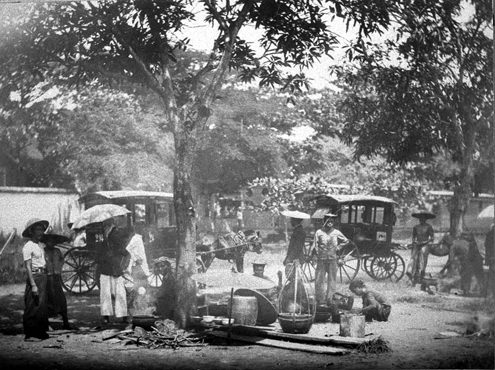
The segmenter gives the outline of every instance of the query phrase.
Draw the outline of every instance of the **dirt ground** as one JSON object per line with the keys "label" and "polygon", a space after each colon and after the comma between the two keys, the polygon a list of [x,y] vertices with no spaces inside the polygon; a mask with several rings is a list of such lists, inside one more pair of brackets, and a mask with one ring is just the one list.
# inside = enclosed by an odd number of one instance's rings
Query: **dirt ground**
{"label": "dirt ground", "polygon": [[[358,274],[370,287],[387,295],[393,305],[389,322],[366,323],[366,332],[381,336],[388,341],[392,352],[379,354],[363,354],[356,351],[340,356],[323,355],[251,345],[236,344],[228,347],[225,343],[211,344],[205,347],[153,350],[100,341],[105,332],[89,330],[99,324],[98,291],[82,296],[67,294],[71,321],[81,329],[76,332],[52,336],[48,340],[34,343],[25,341],[22,332],[23,284],[0,286],[0,361],[2,369],[20,368],[73,369],[98,369],[102,368],[123,369],[149,368],[194,369],[363,369],[377,368],[382,369],[494,368],[494,340],[481,337],[464,335],[474,316],[478,316],[482,323],[493,317],[494,308],[481,298],[441,294],[430,295],[408,285],[405,278],[397,283],[373,281],[363,270]],[[276,249],[266,249],[262,255],[246,254],[246,271],[251,271],[251,262],[262,258],[268,263],[266,274],[276,281],[276,272],[282,269],[283,253]],[[311,333],[317,334],[338,335],[339,324],[319,323],[312,326]],[[434,258],[430,259],[428,271],[434,274],[444,265],[445,258]],[[215,261],[211,269],[228,269],[229,265],[223,261]],[[461,336],[438,339],[440,332],[457,332]],[[344,293],[348,292],[346,284],[339,284],[339,290]],[[51,322],[54,329],[61,327],[61,322],[56,320]],[[409,251],[400,251],[407,263]],[[356,300],[355,306],[361,307],[360,300]]]}

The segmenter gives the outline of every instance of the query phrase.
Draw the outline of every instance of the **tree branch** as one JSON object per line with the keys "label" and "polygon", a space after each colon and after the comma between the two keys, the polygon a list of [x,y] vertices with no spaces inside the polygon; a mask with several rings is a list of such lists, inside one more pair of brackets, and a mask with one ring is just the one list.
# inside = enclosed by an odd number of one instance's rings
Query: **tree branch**
{"label": "tree branch", "polygon": [[219,24],[219,28],[223,31],[227,31],[228,27],[228,25],[225,20],[220,14],[217,9],[215,5],[215,0],[204,0],[204,2],[208,9],[211,13],[213,17]]}

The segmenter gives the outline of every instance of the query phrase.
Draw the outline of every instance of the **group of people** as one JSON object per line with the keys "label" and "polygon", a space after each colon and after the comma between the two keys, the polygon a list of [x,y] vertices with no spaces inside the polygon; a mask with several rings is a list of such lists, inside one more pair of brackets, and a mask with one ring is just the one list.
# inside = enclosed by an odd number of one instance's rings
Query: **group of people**
{"label": "group of people", "polygon": [[[63,291],[62,276],[63,255],[56,245],[69,241],[71,239],[62,235],[45,233],[49,226],[48,221],[35,218],[28,221],[22,235],[27,240],[22,249],[23,259],[27,277],[26,286],[24,295],[25,307],[23,317],[23,325],[26,340],[42,340],[48,338],[49,324],[49,317],[61,315],[64,329],[73,329],[68,319],[67,308],[67,302]],[[139,297],[147,285],[147,279],[150,275],[145,253],[144,245],[141,235],[135,233],[132,227],[117,227],[115,220],[111,218],[102,223],[103,233],[103,245],[96,249],[96,259],[98,270],[100,293],[100,312],[104,323],[109,323],[112,317],[120,319],[131,328],[134,310],[139,306]],[[83,243],[82,233],[76,233],[74,242]]]}
{"label": "group of people", "polygon": [[[334,294],[337,293],[337,274],[338,270],[337,255],[337,251],[350,243],[349,239],[337,228],[337,215],[332,213],[328,213],[324,215],[322,226],[315,232],[312,250],[312,253],[316,259],[315,279],[315,297],[317,306],[324,305],[332,307]],[[363,307],[362,311],[367,321],[376,320],[383,321],[387,320],[391,310],[391,306],[385,297],[381,294],[370,289],[360,280],[353,280],[348,288],[355,294],[362,297],[363,301]],[[302,224],[304,219],[310,218],[310,215],[297,211],[286,211],[281,214],[289,217],[293,231],[289,244],[286,256],[283,263],[286,267],[286,272],[290,270],[293,263],[297,260],[302,264],[304,261],[304,246],[306,238],[306,234]]]}

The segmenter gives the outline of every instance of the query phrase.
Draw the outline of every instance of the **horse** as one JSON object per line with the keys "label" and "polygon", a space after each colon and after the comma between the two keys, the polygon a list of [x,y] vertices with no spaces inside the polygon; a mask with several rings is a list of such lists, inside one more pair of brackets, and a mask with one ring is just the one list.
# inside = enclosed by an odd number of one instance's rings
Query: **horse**
{"label": "horse", "polygon": [[219,236],[216,239],[213,235],[209,234],[203,237],[196,247],[196,251],[200,256],[206,270],[210,267],[214,259],[216,258],[229,261],[235,263],[235,269],[239,272],[244,272],[244,256],[246,252],[251,251],[260,254],[262,250],[262,246],[260,233],[253,230],[247,230],[235,233],[231,233]]}
{"label": "horse", "polygon": [[444,235],[439,244],[441,247],[447,247],[449,251],[448,256],[448,260],[440,272],[440,276],[446,273],[450,275],[460,275],[460,280],[461,288],[467,295],[469,292],[473,275],[476,279],[483,293],[485,286],[485,281],[483,269],[483,259],[478,249],[476,241],[472,234],[463,233],[460,238],[455,238],[448,234]]}

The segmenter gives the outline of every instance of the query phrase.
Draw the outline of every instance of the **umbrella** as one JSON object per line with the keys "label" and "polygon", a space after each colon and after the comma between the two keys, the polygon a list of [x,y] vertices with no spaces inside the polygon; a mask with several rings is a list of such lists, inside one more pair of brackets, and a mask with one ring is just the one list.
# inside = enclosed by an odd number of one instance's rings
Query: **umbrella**
{"label": "umbrella", "polygon": [[248,274],[229,271],[208,271],[205,273],[198,273],[193,275],[192,279],[201,284],[204,284],[208,288],[233,288],[240,289],[238,288],[251,289],[271,289],[277,286],[273,281],[268,280]]}
{"label": "umbrella", "polygon": [[72,224],[72,229],[79,229],[92,223],[102,222],[111,218],[125,215],[131,212],[123,207],[117,205],[111,204],[103,204],[94,206],[84,211],[76,221]]}
{"label": "umbrella", "polygon": [[291,211],[292,210],[288,210],[280,212],[282,215],[290,218],[301,219],[309,219],[311,218],[309,214],[295,210]]}
{"label": "umbrella", "polygon": [[489,205],[480,212],[477,217],[478,219],[487,218],[494,218],[494,205]]}

